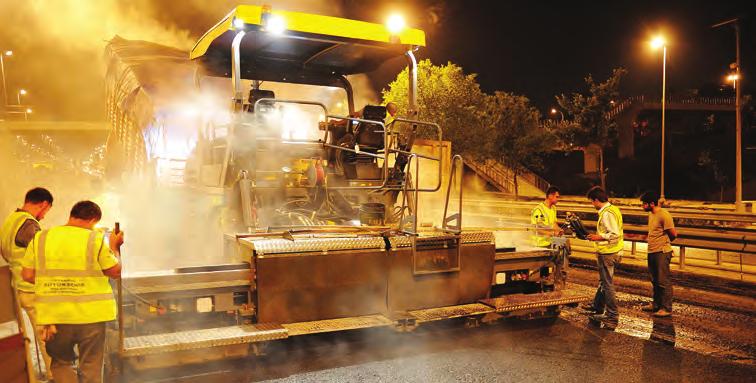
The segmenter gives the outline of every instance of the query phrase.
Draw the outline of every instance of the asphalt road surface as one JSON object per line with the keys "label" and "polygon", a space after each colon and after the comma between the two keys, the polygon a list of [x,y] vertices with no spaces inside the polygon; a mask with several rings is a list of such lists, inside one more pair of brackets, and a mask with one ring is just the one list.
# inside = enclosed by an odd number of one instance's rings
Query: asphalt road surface
{"label": "asphalt road surface", "polygon": [[[375,329],[297,337],[272,343],[264,356],[237,361],[162,372],[158,375],[135,377],[133,381],[192,382],[515,382],[750,382],[756,375],[756,322],[752,313],[727,311],[682,304],[675,304],[673,319],[653,320],[638,307],[649,299],[636,295],[620,293],[621,317],[619,327],[614,331],[594,327],[578,309],[565,309],[557,320],[497,320],[468,329],[462,321],[447,321],[419,327],[412,333],[396,333],[389,329]],[[588,292],[592,287],[581,286]]]}

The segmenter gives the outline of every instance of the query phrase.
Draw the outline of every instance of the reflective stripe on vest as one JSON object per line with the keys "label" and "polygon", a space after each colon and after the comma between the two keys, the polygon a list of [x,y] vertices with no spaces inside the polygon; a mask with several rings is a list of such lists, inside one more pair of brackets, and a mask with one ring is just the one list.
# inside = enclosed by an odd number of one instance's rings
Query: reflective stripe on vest
{"label": "reflective stripe on vest", "polygon": [[94,294],[90,295],[68,296],[43,296],[35,297],[35,304],[40,302],[45,303],[53,303],[76,302],[78,303],[83,302],[90,302],[95,301],[112,299],[114,295],[110,294]]}
{"label": "reflective stripe on vest", "polygon": [[[50,248],[50,230],[39,233],[37,240],[36,281],[37,285],[35,300],[39,324],[79,324],[103,322],[115,319],[116,307],[109,281],[100,268],[97,256],[101,250],[96,246],[98,233],[94,230],[88,234],[83,269],[81,269],[81,258],[75,258],[81,254],[81,243],[72,243],[71,240],[80,240],[75,236],[57,236],[54,250]],[[56,254],[60,257],[72,256],[71,261],[66,264],[67,258],[57,259],[58,263],[63,263],[57,268],[49,268],[49,254]],[[57,253],[47,253],[52,250]],[[69,265],[71,268],[61,268]]]}
{"label": "reflective stripe on vest", "polygon": [[46,266],[45,244],[48,231],[40,232],[38,250],[38,264],[36,272],[45,274],[48,276],[62,276],[66,277],[70,276],[77,277],[98,277],[103,275],[100,269],[95,267],[97,251],[94,249],[97,233],[93,230],[88,237],[86,251],[85,270],[55,269],[47,269]]}
{"label": "reflective stripe on vest", "polygon": [[[539,203],[533,210],[531,213],[531,224],[536,225],[536,233],[530,237],[535,247],[551,247],[551,235],[538,235],[553,231],[552,230],[555,222],[552,218],[552,209],[547,208],[543,203]],[[535,215],[538,210],[543,217],[543,223],[539,223]]]}
{"label": "reflective stripe on vest", "polygon": [[15,242],[18,232],[27,220],[32,220],[39,223],[31,214],[25,211],[17,211],[10,214],[2,226],[2,238],[0,238],[0,251],[8,262],[12,273],[12,277],[13,285],[19,290],[30,292],[34,292],[34,285],[27,282],[22,279],[21,274],[22,267],[21,262],[26,252],[26,248],[17,246]]}
{"label": "reflective stripe on vest", "polygon": [[601,223],[605,214],[611,214],[615,217],[617,225],[619,231],[618,238],[611,240],[597,242],[597,252],[601,254],[611,254],[616,253],[624,249],[624,245],[623,236],[624,238],[623,222],[621,213],[617,207],[613,205],[610,205],[599,214],[599,222],[597,226],[599,236],[606,233]]}

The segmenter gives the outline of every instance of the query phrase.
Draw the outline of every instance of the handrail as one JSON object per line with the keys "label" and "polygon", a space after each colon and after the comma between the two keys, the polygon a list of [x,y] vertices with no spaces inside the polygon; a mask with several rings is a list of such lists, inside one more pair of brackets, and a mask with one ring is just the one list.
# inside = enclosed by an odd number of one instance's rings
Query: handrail
{"label": "handrail", "polygon": [[[411,172],[407,171],[405,174],[405,179],[403,183],[402,204],[400,212],[402,215],[399,220],[399,231],[416,236],[418,235],[417,224],[417,212],[419,201],[419,195],[418,191],[414,190],[413,199],[413,205],[407,218],[403,216],[407,206],[410,197],[408,195],[411,190],[408,186],[411,180],[410,178]],[[416,182],[418,186],[420,181],[419,164],[419,159],[415,153],[409,155],[407,166],[408,171],[411,168],[412,160],[415,159],[415,166]],[[416,243],[413,240],[413,252],[416,247]],[[411,225],[411,230],[407,229],[406,225]]]}
{"label": "handrail", "polygon": [[[501,163],[492,159],[488,159],[482,163],[472,160],[465,161],[469,165],[478,173],[482,172],[503,188],[505,192],[511,193],[515,193],[514,181],[515,173],[512,169]],[[550,186],[549,182],[531,171],[526,170],[516,176],[528,181],[541,191],[545,192]]]}
{"label": "handrail", "polygon": [[[346,189],[353,190],[361,189],[366,190],[373,190],[386,189],[389,181],[388,172],[388,152],[384,151],[383,155],[366,152],[334,145],[328,143],[328,137],[330,130],[326,128],[323,138],[319,143],[324,147],[340,150],[347,151],[358,154],[364,155],[383,160],[383,167],[381,184],[376,186],[329,186],[329,189],[337,189],[342,190]],[[283,103],[318,106],[322,108],[326,119],[338,119],[380,125],[382,128],[384,147],[388,144],[388,137],[385,124],[379,121],[367,120],[353,117],[329,115],[327,108],[323,103],[305,100],[280,99],[270,98],[261,98],[255,102],[254,107],[255,114],[259,109],[259,105],[264,102],[271,103]],[[308,140],[303,140],[291,139],[286,142],[295,143],[314,143]],[[256,185],[255,188],[278,188],[281,186],[272,186]]]}
{"label": "handrail", "polygon": [[[433,188],[421,188],[418,181],[416,188],[411,191],[418,192],[434,192],[441,189],[442,169],[443,147],[441,147],[438,157],[427,156],[417,153],[409,152],[398,149],[392,149],[387,146],[387,150],[392,153],[403,154],[409,156],[414,156],[416,158],[423,158],[435,161],[438,163],[437,183]],[[435,128],[437,134],[436,137],[437,142],[442,142],[442,129],[437,123],[408,119],[397,117],[388,124],[387,127],[393,128],[395,123],[400,122],[412,124],[415,129],[418,126],[427,126]],[[408,164],[408,170],[409,168],[409,162]],[[391,133],[394,134],[393,130]]]}
{"label": "handrail", "polygon": [[[462,226],[463,186],[462,184],[464,179],[464,160],[460,155],[456,155],[452,158],[451,165],[451,173],[449,177],[449,181],[445,200],[443,217],[442,230],[448,232],[457,234],[461,233]],[[457,213],[447,217],[452,185],[455,179],[457,168],[459,168],[459,197]],[[453,221],[457,222],[454,224],[449,224]],[[458,163],[458,167],[454,165]]]}
{"label": "handrail", "polygon": [[472,168],[476,173],[484,175],[491,179],[497,186],[503,189],[502,191],[509,193],[514,193],[514,183],[508,172],[503,171],[502,169],[472,160],[469,160],[465,163]]}
{"label": "handrail", "polygon": [[[328,141],[330,129],[325,130],[323,138],[317,141],[290,139],[285,142],[293,144],[319,144],[326,148],[354,153],[382,160],[382,176],[380,185],[368,186],[329,186],[329,189],[340,190],[391,190],[400,191],[404,190],[403,185],[389,186],[389,170],[388,166],[390,155],[407,155],[417,159],[422,158],[438,162],[438,180],[435,186],[431,188],[421,188],[419,183],[408,191],[419,192],[435,192],[441,188],[442,169],[443,147],[437,157],[414,153],[391,147],[388,135],[397,133],[391,130],[395,123],[400,122],[412,124],[415,129],[419,126],[426,126],[434,128],[438,142],[442,141],[442,130],[437,123],[409,119],[397,117],[388,124],[378,121],[348,116],[329,115],[326,107],[323,103],[305,100],[262,98],[255,102],[253,111],[258,112],[260,103],[283,103],[318,106],[323,109],[326,120],[334,119],[378,125],[382,128],[381,132],[383,136],[384,149],[382,154],[360,151],[359,148],[353,149],[331,144]],[[255,188],[277,188],[280,186],[272,186],[256,185]],[[419,159],[416,166],[419,171]]]}

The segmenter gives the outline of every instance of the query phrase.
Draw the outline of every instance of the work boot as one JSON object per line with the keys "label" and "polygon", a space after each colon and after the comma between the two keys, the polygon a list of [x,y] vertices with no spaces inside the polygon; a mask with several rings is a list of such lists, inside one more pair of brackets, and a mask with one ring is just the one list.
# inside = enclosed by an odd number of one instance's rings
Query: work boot
{"label": "work boot", "polygon": [[593,304],[589,303],[584,303],[580,305],[579,308],[587,312],[592,313],[599,313],[599,311]]}
{"label": "work boot", "polygon": [[666,317],[668,317],[672,315],[672,313],[662,308],[657,311],[652,313],[652,316],[659,318]]}
{"label": "work boot", "polygon": [[594,322],[602,324],[604,328],[608,330],[613,330],[617,328],[618,322],[618,318],[609,317],[603,314],[590,315],[589,319]]}
{"label": "work boot", "polygon": [[656,306],[652,303],[648,303],[641,306],[641,310],[645,312],[654,312],[658,311],[658,307]]}

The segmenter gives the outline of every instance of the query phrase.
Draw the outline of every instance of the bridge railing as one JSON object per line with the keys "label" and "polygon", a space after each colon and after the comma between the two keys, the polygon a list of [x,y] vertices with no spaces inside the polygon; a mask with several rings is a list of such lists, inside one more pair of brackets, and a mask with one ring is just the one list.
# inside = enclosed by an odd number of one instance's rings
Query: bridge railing
{"label": "bridge railing", "polygon": [[479,161],[468,159],[465,162],[473,171],[483,176],[493,183],[501,191],[505,193],[512,194],[515,192],[514,178],[511,169],[503,166],[492,160]]}
{"label": "bridge railing", "polygon": [[[717,106],[726,105],[735,105],[735,97],[710,97],[691,95],[668,95],[665,101],[669,104],[700,105],[713,105]],[[639,101],[645,103],[652,103],[657,104],[661,103],[661,96],[635,96],[628,99],[629,100]]]}
{"label": "bridge railing", "polygon": [[[515,184],[514,180],[515,176],[514,171],[509,167],[504,165],[497,161],[490,159],[484,161],[466,160],[465,163],[469,165],[475,172],[481,174],[490,179],[491,182],[495,182],[498,189],[506,193],[514,194],[515,190]],[[544,192],[550,187],[550,183],[545,179],[530,171],[526,170],[518,173],[517,177],[526,181],[540,190]]]}
{"label": "bridge railing", "polygon": [[735,105],[735,97],[719,97],[681,96],[673,96],[668,97],[668,103],[686,104],[697,105],[695,104],[704,105]]}
{"label": "bridge railing", "polygon": [[604,117],[607,121],[615,118],[633,104],[638,102],[643,103],[646,96],[640,95],[642,96],[633,96],[623,100],[618,103],[616,103],[613,109],[606,113]]}
{"label": "bridge railing", "polygon": [[[719,106],[730,105],[735,106],[735,97],[708,97],[684,95],[668,95],[666,102],[670,104],[697,105],[712,105]],[[661,97],[648,97],[643,94],[638,96],[632,96],[615,103],[614,107],[603,116],[607,120],[614,119],[635,103],[639,103],[643,104],[648,103],[661,104]],[[542,121],[542,126],[546,128],[557,128],[568,125],[572,122],[566,120],[560,121],[547,119]]]}

